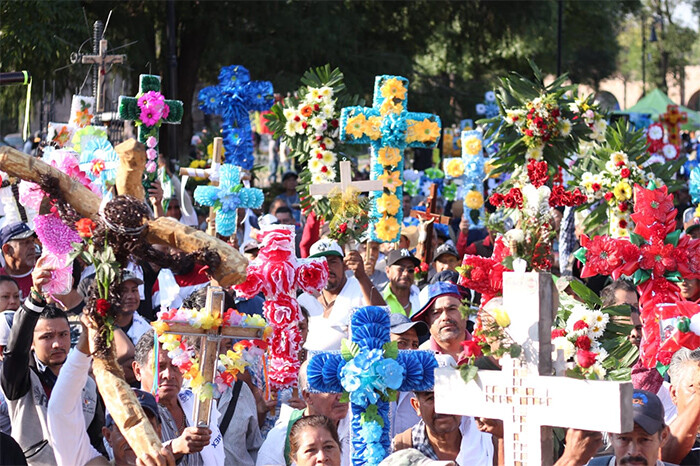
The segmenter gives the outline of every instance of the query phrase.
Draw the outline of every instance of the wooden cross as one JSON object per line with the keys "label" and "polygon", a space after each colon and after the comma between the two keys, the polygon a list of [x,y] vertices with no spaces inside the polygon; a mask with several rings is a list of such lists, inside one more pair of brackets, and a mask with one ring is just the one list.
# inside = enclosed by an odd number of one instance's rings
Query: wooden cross
{"label": "wooden cross", "polygon": [[[501,419],[504,423],[505,465],[552,465],[552,434],[550,426],[621,433],[633,430],[632,394],[634,389],[630,382],[594,381],[552,376],[551,341],[551,328],[555,304],[551,275],[547,273],[525,273],[507,272],[503,274],[504,290],[503,304],[511,319],[509,334],[524,349],[521,359],[502,358],[502,371],[480,370],[476,378],[465,385],[458,370],[451,368],[440,368],[435,371],[435,410],[439,413]],[[596,407],[593,411],[590,404],[581,401],[595,399]]]}
{"label": "wooden cross", "polygon": [[104,95],[103,88],[107,65],[122,64],[125,60],[127,55],[108,55],[108,43],[106,39],[101,39],[99,42],[99,51],[97,55],[82,55],[80,58],[80,62],[84,64],[96,64],[98,68],[98,78],[95,99],[96,97],[96,112],[100,113],[100,112],[104,111]]}
{"label": "wooden cross", "polygon": [[249,112],[269,110],[274,102],[274,92],[272,84],[268,81],[251,81],[249,72],[245,67],[238,65],[230,65],[221,69],[219,76],[219,85],[203,88],[198,95],[200,109],[206,114],[221,115],[224,141],[226,152],[226,162],[243,168],[249,171],[253,169],[255,158],[254,159]]}
{"label": "wooden cross", "polygon": [[[168,330],[162,333],[168,334],[183,335],[200,338],[199,367],[205,382],[214,383],[221,340],[226,339],[248,339],[261,338],[265,328],[256,327],[222,326],[209,329],[195,328],[187,322],[178,322],[168,321]],[[210,286],[207,290],[206,309],[207,314],[217,317],[223,316],[224,310],[224,301],[225,293],[223,288]],[[208,426],[210,418],[212,397],[200,398],[194,407],[193,417],[198,427]]]}
{"label": "wooden cross", "polygon": [[679,112],[679,107],[676,105],[668,105],[666,113],[660,115],[659,120],[667,127],[668,142],[673,145],[679,150],[681,146],[680,131],[681,124],[688,123],[687,112]]}
{"label": "wooden cross", "polygon": [[349,187],[359,192],[366,192],[383,190],[383,182],[378,180],[353,181],[352,177],[351,162],[347,161],[340,161],[340,183],[331,183],[313,184],[309,186],[309,193],[312,195],[327,195],[335,191],[342,193],[346,193]]}
{"label": "wooden cross", "polygon": [[[371,144],[371,179],[384,181],[384,189],[370,192],[370,240],[377,242],[397,242],[400,238],[403,215],[403,187],[404,153],[405,148],[434,148],[439,141],[441,126],[440,118],[436,115],[406,111],[408,87],[408,81],[405,77],[384,75],[375,77],[375,82],[373,106],[369,108],[357,106],[344,108],[341,113],[340,138],[349,144]],[[377,201],[383,196],[395,196],[398,200],[398,210],[390,212],[378,210]]]}
{"label": "wooden cross", "polygon": [[483,155],[483,135],[479,130],[461,131],[461,141],[462,153],[460,158],[447,158],[443,160],[443,170],[447,179],[459,180],[461,185],[457,196],[464,199],[464,217],[470,218],[469,229],[483,228],[484,209],[483,182],[485,175],[484,167],[486,160]]}
{"label": "wooden cross", "polygon": [[[223,144],[223,140],[220,136],[213,139],[212,164],[208,169],[202,169],[187,167],[180,167],[180,176],[184,176],[181,183],[181,189],[182,193],[181,197],[183,200],[188,177],[192,176],[198,178],[209,179],[211,186],[218,186],[219,182],[219,174],[224,151]],[[210,207],[207,225],[207,233],[213,236],[215,235],[215,218],[216,212],[213,206]]]}
{"label": "wooden cross", "polygon": [[410,215],[421,220],[421,232],[417,249],[417,256],[423,262],[428,263],[432,262],[433,246],[433,223],[435,222],[448,225],[451,217],[444,216],[436,213],[437,209],[437,185],[433,183],[430,188],[430,193],[428,199],[428,204],[425,211],[415,210],[411,210]]}

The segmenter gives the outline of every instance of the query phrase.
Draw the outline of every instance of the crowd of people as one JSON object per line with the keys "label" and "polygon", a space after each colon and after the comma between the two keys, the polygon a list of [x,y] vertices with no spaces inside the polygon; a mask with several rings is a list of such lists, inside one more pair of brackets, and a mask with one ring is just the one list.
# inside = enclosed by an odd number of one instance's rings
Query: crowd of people
{"label": "crowd of people", "polygon": [[[216,401],[208,427],[196,424],[192,413],[197,399],[166,351],[154,351],[154,332],[150,325],[161,306],[202,308],[210,280],[199,265],[186,264],[177,270],[164,270],[144,261],[126,266],[121,277],[121,312],[115,320],[114,347],[125,377],[164,445],[153,464],[210,465],[350,465],[352,413],[339,394],[319,393],[309,389],[304,362],[298,375],[298,390],[268,395],[246,371]],[[2,357],[0,376],[0,464],[141,464],[105,406],[91,373],[91,358],[82,311],[96,271],[77,259],[73,266],[73,288],[63,296],[43,292],[51,277],[51,268],[38,259],[43,247],[29,224],[17,221],[0,228],[0,345]],[[496,231],[471,228],[459,202],[438,201],[439,213],[452,216],[451,224],[434,228],[434,251],[425,274],[416,255],[419,238],[418,220],[405,222],[398,244],[363,243],[353,251],[328,237],[328,228],[315,217],[301,214],[296,172],[281,175],[281,193],[261,210],[240,209],[237,234],[225,239],[252,261],[260,251],[256,233],[268,225],[295,225],[298,257],[326,258],[330,279],[318,296],[300,292],[298,298],[304,318],[299,324],[304,343],[300,358],[303,362],[311,351],[339,351],[354,307],[386,305],[390,313],[391,337],[401,350],[432,350],[441,365],[458,365],[467,359],[463,342],[471,340],[474,321],[461,312],[462,303],[479,304],[480,295],[459,285],[458,267],[464,254],[491,256]],[[557,464],[673,464],[700,464],[700,392],[700,351],[680,350],[673,358],[667,379],[651,383],[647,372],[633,370],[635,427],[632,432],[608,436],[603,447],[602,434],[570,430]],[[489,465],[503,462],[503,432],[502,421],[435,413],[433,391],[400,393],[389,409],[393,453],[381,464],[392,465],[432,464]],[[638,346],[643,338],[636,287],[622,279],[608,284],[597,276],[587,284],[599,294],[605,305],[630,304],[633,329],[628,339]],[[247,314],[263,314],[264,296],[244,300],[229,288],[225,306]],[[700,300],[700,280],[684,280],[681,286],[684,299]],[[425,205],[426,198],[404,194],[404,212]],[[181,220],[180,199],[174,197],[165,215]],[[685,234],[698,236],[700,226],[683,217]],[[483,368],[499,369],[496,361],[484,357]],[[553,273],[561,272],[555,253]],[[577,280],[575,266],[568,280]]]}

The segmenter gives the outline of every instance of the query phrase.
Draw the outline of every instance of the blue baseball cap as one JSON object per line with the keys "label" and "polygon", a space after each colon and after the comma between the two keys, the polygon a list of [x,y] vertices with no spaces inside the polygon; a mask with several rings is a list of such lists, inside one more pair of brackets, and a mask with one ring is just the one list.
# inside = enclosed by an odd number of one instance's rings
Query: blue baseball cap
{"label": "blue baseball cap", "polygon": [[663,405],[658,396],[651,392],[644,390],[635,389],[633,395],[633,407],[634,423],[639,425],[650,435],[656,434],[664,427],[665,423],[664,418],[665,414]]}
{"label": "blue baseball cap", "polygon": [[26,223],[20,222],[16,222],[7,225],[0,230],[0,246],[3,245],[12,240],[18,240],[28,238],[34,235],[35,233]]}
{"label": "blue baseball cap", "polygon": [[409,318],[413,321],[424,321],[426,312],[439,297],[444,296],[454,296],[462,301],[462,294],[458,286],[452,283],[446,282],[437,282],[428,285],[422,289],[419,295],[419,301],[421,306],[418,311],[413,313]]}

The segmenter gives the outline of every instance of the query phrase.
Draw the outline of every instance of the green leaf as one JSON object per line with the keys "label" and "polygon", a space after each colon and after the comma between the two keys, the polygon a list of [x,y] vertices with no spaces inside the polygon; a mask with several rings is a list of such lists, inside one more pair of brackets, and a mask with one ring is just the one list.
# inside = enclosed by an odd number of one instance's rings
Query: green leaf
{"label": "green leaf", "polygon": [[659,373],[662,376],[660,377],[664,377],[669,367],[668,365],[663,365],[661,362],[657,361],[656,368]]}
{"label": "green leaf", "polygon": [[475,379],[478,373],[478,369],[475,365],[469,364],[464,364],[459,367],[460,374],[465,383],[468,383],[474,379]]}
{"label": "green leaf", "polygon": [[384,358],[392,359],[396,359],[398,356],[398,342],[394,341],[389,341],[391,342],[386,342],[383,346],[384,354]]}
{"label": "green leaf", "polygon": [[678,242],[681,232],[680,230],[675,230],[675,231],[667,235],[664,241],[666,244],[670,244],[674,246],[675,247],[677,246]]}
{"label": "green leaf", "polygon": [[512,358],[516,358],[520,357],[522,350],[521,346],[515,343],[510,346],[509,350],[508,350],[511,357]]}
{"label": "green leaf", "polygon": [[341,355],[346,362],[352,359],[358,354],[360,349],[358,344],[347,339],[343,339],[341,343]]}
{"label": "green leaf", "polygon": [[343,392],[339,400],[340,403],[349,403],[350,401],[350,396],[348,392]]}
{"label": "green leaf", "polygon": [[369,405],[365,411],[360,414],[361,423],[376,421],[380,426],[384,427],[384,422],[382,418],[378,413],[378,409],[377,405]]}
{"label": "green leaf", "polygon": [[638,286],[639,284],[643,283],[650,278],[651,274],[647,271],[642,269],[639,269],[634,273],[633,278],[634,284]]}
{"label": "green leaf", "polygon": [[630,241],[634,244],[638,246],[646,243],[646,240],[642,236],[632,232],[630,232]]}
{"label": "green leaf", "polygon": [[600,308],[602,305],[602,301],[592,290],[582,283],[573,279],[570,283],[570,286],[574,293],[579,297],[590,307]]}
{"label": "green leaf", "polygon": [[581,247],[574,253],[574,257],[579,260],[579,261],[585,265],[586,263],[586,257],[587,249],[582,247]]}

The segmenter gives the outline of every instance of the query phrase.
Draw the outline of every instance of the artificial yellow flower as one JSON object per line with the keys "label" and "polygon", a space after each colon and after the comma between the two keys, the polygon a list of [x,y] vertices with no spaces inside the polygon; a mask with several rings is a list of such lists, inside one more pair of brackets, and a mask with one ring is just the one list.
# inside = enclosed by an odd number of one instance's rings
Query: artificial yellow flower
{"label": "artificial yellow flower", "polygon": [[388,194],[384,193],[376,202],[377,209],[380,213],[384,214],[385,213],[389,215],[396,215],[398,211],[400,206],[400,202],[397,196],[392,194]]}
{"label": "artificial yellow flower", "polygon": [[390,242],[396,240],[396,237],[399,232],[399,225],[395,217],[384,217],[378,221],[375,226],[375,230],[377,237],[386,242]]}
{"label": "artificial yellow flower", "polygon": [[400,149],[392,147],[381,147],[378,152],[378,157],[377,159],[379,163],[385,166],[397,166],[402,159]]}
{"label": "artificial yellow flower", "polygon": [[169,330],[169,325],[167,322],[163,321],[156,321],[151,324],[156,334],[161,335]]}
{"label": "artificial yellow flower", "polygon": [[498,307],[490,311],[495,320],[498,325],[503,328],[507,328],[511,322],[508,314],[505,309],[501,308],[502,307]]}
{"label": "artificial yellow flower", "polygon": [[624,201],[628,200],[632,198],[632,189],[630,185],[624,181],[620,181],[615,187],[613,191],[616,199],[619,201]]}
{"label": "artificial yellow flower", "polygon": [[381,139],[381,118],[378,116],[372,116],[366,120],[363,130],[364,132],[370,139],[375,140]]}
{"label": "artificial yellow flower", "polygon": [[406,95],[407,90],[403,82],[397,78],[390,78],[383,83],[380,89],[381,96],[387,99],[397,99],[404,100]]}
{"label": "artificial yellow flower", "polygon": [[392,193],[395,192],[398,187],[402,186],[401,174],[398,170],[392,171],[385,170],[383,174],[378,177],[379,180],[383,182],[384,188],[389,189]]}
{"label": "artificial yellow flower", "polygon": [[380,112],[382,115],[386,115],[390,113],[396,114],[401,113],[404,109],[403,104],[399,102],[400,103],[395,103],[393,99],[386,99],[380,108]]}
{"label": "artificial yellow flower", "polygon": [[445,166],[445,171],[448,176],[452,178],[457,178],[461,177],[464,173],[464,165],[463,161],[459,158],[451,158],[446,161]]}
{"label": "artificial yellow flower", "polygon": [[440,132],[440,127],[439,123],[426,119],[420,122],[413,120],[407,120],[408,127],[406,136],[407,142],[419,141],[425,143],[435,142],[439,138]]}
{"label": "artificial yellow flower", "polygon": [[[474,136],[470,136],[465,139],[465,150],[467,155],[477,155],[481,152],[482,148],[482,142],[478,137]],[[438,129],[439,132],[439,126]]]}
{"label": "artificial yellow flower", "polygon": [[473,210],[478,209],[482,207],[484,203],[484,199],[482,194],[479,191],[473,190],[468,192],[465,198],[465,204],[468,208]]}
{"label": "artificial yellow flower", "polygon": [[357,139],[362,138],[365,134],[365,130],[367,126],[367,119],[363,113],[358,113],[358,114],[348,119],[346,125],[346,134],[350,135]]}

